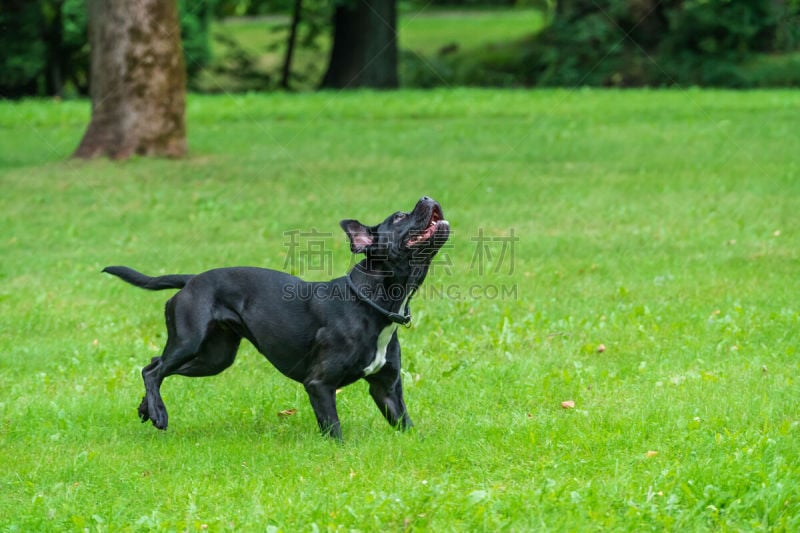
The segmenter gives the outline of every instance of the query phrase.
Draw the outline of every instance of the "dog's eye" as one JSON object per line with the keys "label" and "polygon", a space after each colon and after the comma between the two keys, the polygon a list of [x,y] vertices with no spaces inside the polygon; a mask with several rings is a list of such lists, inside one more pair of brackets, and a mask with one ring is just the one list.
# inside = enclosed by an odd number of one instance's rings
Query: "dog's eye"
{"label": "dog's eye", "polygon": [[394,216],[394,222],[396,223],[401,221],[405,219],[408,215],[405,213],[396,213]]}

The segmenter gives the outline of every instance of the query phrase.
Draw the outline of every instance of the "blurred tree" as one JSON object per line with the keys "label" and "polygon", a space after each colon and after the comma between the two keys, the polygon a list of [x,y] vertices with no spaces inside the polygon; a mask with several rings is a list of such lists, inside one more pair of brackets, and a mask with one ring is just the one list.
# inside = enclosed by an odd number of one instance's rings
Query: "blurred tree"
{"label": "blurred tree", "polygon": [[190,83],[211,61],[210,34],[210,25],[213,6],[216,0],[178,0],[178,9],[180,20],[180,32],[182,40],[182,45],[187,74]]}
{"label": "blurred tree", "polygon": [[796,48],[798,0],[557,0],[552,24],[536,38],[530,54],[531,71],[536,83],[547,85],[664,85],[678,82],[705,85],[741,86],[744,82],[737,67],[752,54],[786,51]]}
{"label": "blurred tree", "polygon": [[107,155],[113,158],[125,158],[135,154],[178,157],[186,152],[186,143],[184,113],[185,106],[186,74],[182,52],[176,0],[139,0],[132,2],[105,0],[88,0],[92,113],[90,124],[74,156],[85,158]]}
{"label": "blurred tree", "polygon": [[397,65],[398,61],[397,44],[397,9],[396,0],[343,0],[336,4],[333,15],[333,41],[329,65],[321,84],[323,88],[356,88],[360,87],[381,88],[394,88],[398,87]]}
{"label": "blurred tree", "polygon": [[302,0],[294,0],[294,3],[291,20],[289,27],[283,64],[282,63],[280,86],[287,91],[290,87],[291,69],[295,47],[296,46],[298,31],[302,15]]}
{"label": "blurred tree", "polygon": [[37,88],[37,75],[42,69],[44,53],[44,46],[39,37],[38,29],[41,24],[41,13],[37,6],[22,0],[10,0],[2,2],[0,9],[0,97],[15,97],[35,92]]}
{"label": "blurred tree", "polygon": [[61,96],[63,87],[63,74],[65,67],[62,52],[64,48],[63,27],[63,0],[54,0],[51,4],[52,12],[48,14],[50,19],[44,27],[42,31],[45,45],[45,58],[46,68],[45,72],[46,88],[46,93]]}
{"label": "blurred tree", "polygon": [[[87,37],[87,11],[86,0],[0,0],[0,97],[18,97],[32,95],[65,96],[83,95],[88,93],[89,49]],[[212,8],[217,0],[179,0],[180,21],[186,67],[190,81],[210,62],[209,25]]]}
{"label": "blurred tree", "polygon": [[64,93],[85,93],[88,88],[88,46],[86,42],[86,14],[83,0],[0,0],[0,97],[18,97],[28,95],[53,95],[60,96]]}
{"label": "blurred tree", "polygon": [[[292,89],[292,82],[311,87],[319,84],[319,79],[322,74],[321,70],[324,66],[321,61],[302,61],[299,69],[294,67],[294,58],[298,52],[304,53],[306,58],[322,56],[321,51],[324,47],[321,41],[325,41],[330,29],[332,8],[328,0],[294,0],[292,15],[285,29],[287,35],[285,43],[277,44],[274,50],[280,50],[282,45],[284,57],[281,69],[279,86],[286,91]],[[278,25],[274,29],[281,31],[285,27]]]}

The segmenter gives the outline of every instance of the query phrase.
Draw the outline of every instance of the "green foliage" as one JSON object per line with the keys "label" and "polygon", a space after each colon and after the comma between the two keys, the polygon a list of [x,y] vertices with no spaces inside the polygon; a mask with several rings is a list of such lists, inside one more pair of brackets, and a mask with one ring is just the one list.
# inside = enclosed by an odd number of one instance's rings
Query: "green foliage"
{"label": "green foliage", "polygon": [[758,85],[760,81],[747,79],[740,69],[742,63],[756,53],[792,52],[797,49],[797,18],[800,13],[800,5],[793,1],[782,3],[771,0],[756,0],[745,2],[726,0],[701,0],[662,2],[619,0],[592,2],[581,0],[563,0],[563,11],[557,13],[552,25],[540,35],[528,58],[535,82],[542,85],[703,85],[736,87]]}
{"label": "green foliage", "polygon": [[[795,289],[800,252],[800,178],[797,91],[584,90],[465,90],[197,96],[188,99],[190,157],[179,161],[136,158],[123,162],[66,160],[85,129],[90,110],[87,101],[0,101],[0,450],[0,531],[800,531],[800,416],[797,409],[800,343],[800,306]],[[416,322],[403,332],[404,386],[416,431],[399,435],[386,425],[361,382],[337,396],[346,441],[342,446],[320,439],[302,386],[285,379],[245,343],[235,365],[217,377],[191,379],[170,377],[163,389],[172,424],[165,434],[137,422],[136,409],[142,394],[140,368],[164,346],[163,303],[170,295],[139,290],[99,273],[106,264],[122,263],[153,273],[193,272],[218,266],[246,264],[282,269],[286,263],[287,230],[327,231],[334,276],[345,272],[351,256],[337,221],[351,217],[374,223],[396,209],[407,209],[424,193],[439,199],[453,228],[452,241],[412,305]],[[487,241],[493,254],[478,256],[478,237],[506,238],[515,230],[514,262],[501,261],[496,239]],[[314,270],[303,276],[322,280],[328,273]],[[294,408],[296,415],[280,418],[277,412]]]}
{"label": "green foliage", "polygon": [[669,32],[662,38],[662,52],[672,55],[686,52],[697,55],[718,56],[732,55],[734,58],[754,52],[790,51],[779,48],[780,44],[775,38],[781,18],[788,15],[778,9],[778,3],[774,1],[759,1],[737,2],[729,0],[694,0],[682,2],[680,9],[672,9],[666,13],[669,19]]}
{"label": "green foliage", "polygon": [[[33,92],[37,87],[37,74],[43,69],[44,44],[40,38],[40,29],[42,18],[40,11],[35,4],[21,2],[14,5],[4,5],[0,10],[0,63],[0,93],[4,96],[13,96],[18,93]],[[11,30],[16,27],[16,31]]]}
{"label": "green foliage", "polygon": [[[544,14],[541,24],[533,25],[518,37],[511,33],[497,41],[469,47],[448,46],[440,52],[405,56],[402,68],[404,83],[409,86],[617,86],[660,86],[687,85],[745,87],[800,86],[800,72],[797,68],[800,24],[800,3],[794,0],[782,4],[769,1],[727,3],[721,0],[697,2],[633,2],[626,0],[586,1],[565,1],[560,12],[546,27]],[[486,19],[485,27],[492,27],[497,21]]]}
{"label": "green foliage", "polygon": [[60,48],[57,52],[61,59],[61,68],[65,73],[65,78],[70,81],[74,92],[84,94],[88,92],[89,80],[89,48],[86,35],[87,15],[85,5],[85,0],[64,0],[62,8],[63,41]]}
{"label": "green foliage", "polygon": [[787,19],[800,17],[800,4],[787,3],[782,10],[778,9],[779,3],[772,1],[734,2],[723,0],[712,2],[696,0],[692,2],[684,2],[682,9],[669,12],[669,32],[665,35],[658,52],[660,65],[672,79],[702,85],[744,87],[753,85],[742,68],[742,64],[756,53],[792,52],[797,49],[797,24],[788,24]]}
{"label": "green foliage", "polygon": [[209,64],[211,57],[211,53],[209,41],[211,10],[214,0],[178,0],[178,4],[180,20],[180,28],[187,74],[190,86],[196,78],[199,72]]}
{"label": "green foliage", "polygon": [[[289,19],[242,18],[215,22],[212,29],[213,43],[213,59],[206,70],[200,74],[193,85],[194,89],[205,93],[261,91],[273,90],[279,87],[283,62],[285,58],[286,44],[290,23]],[[290,87],[294,89],[309,90],[317,87],[328,56],[327,51],[331,4],[324,0],[305,0],[303,4],[296,45],[290,76]]]}
{"label": "green foliage", "polygon": [[57,86],[53,78],[53,74],[56,70],[61,83],[66,86],[66,92],[84,93],[88,86],[88,46],[86,42],[86,16],[84,0],[39,0],[35,1],[13,1],[4,3],[0,8],[0,84],[0,97],[14,97],[36,94],[50,94],[65,90]]}
{"label": "green foliage", "polygon": [[[86,0],[46,0],[16,1],[4,3],[0,10],[0,97],[17,97],[31,95],[84,95],[88,93],[89,81],[89,51],[87,25]],[[210,59],[210,50],[208,40],[210,9],[213,0],[179,0],[181,32],[187,71],[191,83],[201,69],[207,65]]]}

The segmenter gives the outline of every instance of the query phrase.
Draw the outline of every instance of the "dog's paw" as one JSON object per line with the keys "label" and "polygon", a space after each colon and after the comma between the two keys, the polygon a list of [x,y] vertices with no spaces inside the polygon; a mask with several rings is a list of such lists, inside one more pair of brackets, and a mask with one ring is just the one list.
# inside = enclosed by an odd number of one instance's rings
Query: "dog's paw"
{"label": "dog's paw", "polygon": [[138,408],[138,415],[142,423],[147,422],[150,418],[148,409],[147,404],[147,400],[145,396]]}
{"label": "dog's paw", "polygon": [[150,413],[150,418],[153,425],[158,429],[163,430],[167,429],[168,416],[167,415],[166,408],[162,405],[157,406],[153,413]]}

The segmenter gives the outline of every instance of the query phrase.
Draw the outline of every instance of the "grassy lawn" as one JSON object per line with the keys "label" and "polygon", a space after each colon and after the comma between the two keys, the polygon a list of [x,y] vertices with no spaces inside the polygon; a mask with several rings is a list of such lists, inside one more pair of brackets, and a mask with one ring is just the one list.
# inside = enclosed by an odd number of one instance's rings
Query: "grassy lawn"
{"label": "grassy lawn", "polygon": [[430,55],[436,53],[444,46],[455,44],[462,49],[470,49],[494,43],[517,39],[538,32],[546,23],[545,14],[538,10],[528,9],[509,9],[489,11],[440,11],[425,9],[418,12],[413,12],[401,15],[399,21],[399,44],[400,48]]}
{"label": "grassy lawn", "polygon": [[[443,91],[190,97],[188,114],[191,154],[186,160],[69,161],[88,120],[87,102],[0,102],[0,472],[0,531],[237,530],[299,531],[752,530],[800,530],[800,414],[798,407],[800,320],[797,285],[800,256],[800,140],[795,133],[798,92],[650,91]],[[139,371],[164,345],[163,303],[172,292],[148,293],[99,273],[106,264],[126,264],[149,273],[195,272],[227,264],[285,268],[290,231],[324,232],[327,267],[294,264],[308,280],[342,275],[351,257],[337,221],[349,217],[375,224],[391,211],[410,209],[423,193],[441,201],[454,233],[413,307],[415,324],[402,332],[406,398],[416,431],[399,435],[386,424],[359,382],[337,396],[346,443],[337,445],[320,438],[303,387],[282,377],[247,344],[230,370],[211,379],[168,378],[162,390],[171,416],[167,433],[138,423],[135,412],[143,391]]]}

